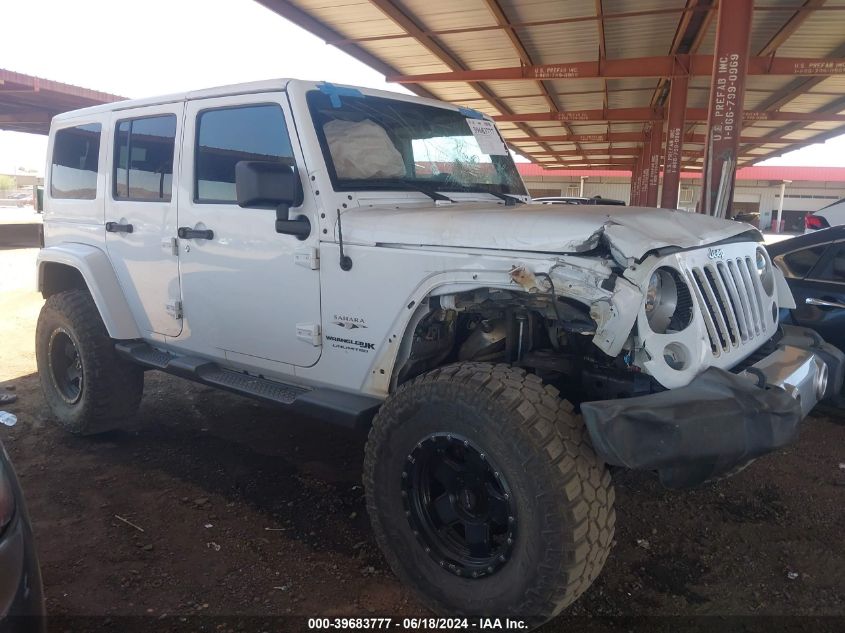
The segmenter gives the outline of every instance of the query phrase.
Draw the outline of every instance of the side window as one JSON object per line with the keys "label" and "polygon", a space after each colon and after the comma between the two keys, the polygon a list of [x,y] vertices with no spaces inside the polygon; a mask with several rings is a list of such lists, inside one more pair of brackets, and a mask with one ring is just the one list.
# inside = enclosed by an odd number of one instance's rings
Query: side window
{"label": "side window", "polygon": [[208,110],[198,113],[195,152],[195,182],[194,197],[196,202],[236,202],[235,167],[238,162],[246,160],[277,161],[292,165],[294,160],[283,112],[278,104],[254,105]]}
{"label": "side window", "polygon": [[845,244],[839,244],[834,246],[830,255],[822,268],[822,270],[812,276],[813,279],[838,283],[845,283]]}
{"label": "side window", "polygon": [[51,167],[51,183],[50,196],[58,199],[95,199],[97,194],[97,180],[101,127],[98,122],[59,130],[55,134]]}
{"label": "side window", "polygon": [[115,199],[170,201],[171,197],[176,127],[176,116],[172,114],[150,117],[119,121],[116,127],[114,165],[114,188],[113,192]]}
{"label": "side window", "polygon": [[827,244],[823,244],[789,253],[783,256],[782,260],[785,268],[784,272],[787,277],[796,278],[802,278],[806,277],[818,262],[827,248]]}

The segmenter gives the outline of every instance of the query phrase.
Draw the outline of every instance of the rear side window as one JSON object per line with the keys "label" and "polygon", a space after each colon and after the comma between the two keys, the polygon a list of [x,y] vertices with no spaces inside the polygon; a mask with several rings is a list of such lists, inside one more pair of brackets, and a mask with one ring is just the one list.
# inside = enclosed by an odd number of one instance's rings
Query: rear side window
{"label": "rear side window", "polygon": [[798,278],[802,278],[806,277],[818,262],[827,248],[827,244],[823,244],[789,253],[783,256],[784,271],[787,277]]}
{"label": "rear side window", "polygon": [[813,275],[812,279],[832,282],[837,283],[845,283],[845,244],[839,244],[834,246],[833,251],[823,266],[821,271]]}
{"label": "rear side window", "polygon": [[172,114],[121,121],[117,123],[115,139],[114,174],[114,187],[113,191],[115,199],[158,201],[170,201],[171,196],[176,127],[176,116]]}
{"label": "rear side window", "polygon": [[59,130],[55,133],[51,166],[51,179],[50,194],[53,199],[95,199],[97,195],[97,180],[101,127],[98,122]]}
{"label": "rear side window", "polygon": [[197,124],[195,158],[195,202],[236,202],[235,167],[237,163],[244,160],[281,162],[290,165],[295,164],[282,109],[278,105],[263,104],[259,105],[207,110],[198,114]]}

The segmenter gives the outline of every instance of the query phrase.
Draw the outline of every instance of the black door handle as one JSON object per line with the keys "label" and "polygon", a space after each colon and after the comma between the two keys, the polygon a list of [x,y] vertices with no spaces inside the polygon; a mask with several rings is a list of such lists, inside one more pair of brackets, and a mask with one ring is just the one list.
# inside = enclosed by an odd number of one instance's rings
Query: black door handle
{"label": "black door handle", "polygon": [[199,239],[212,240],[214,237],[214,232],[211,230],[199,230],[188,227],[179,227],[177,233],[179,238],[186,239]]}
{"label": "black door handle", "polygon": [[133,224],[122,224],[115,222],[107,222],[105,225],[105,229],[107,232],[118,233],[133,233]]}

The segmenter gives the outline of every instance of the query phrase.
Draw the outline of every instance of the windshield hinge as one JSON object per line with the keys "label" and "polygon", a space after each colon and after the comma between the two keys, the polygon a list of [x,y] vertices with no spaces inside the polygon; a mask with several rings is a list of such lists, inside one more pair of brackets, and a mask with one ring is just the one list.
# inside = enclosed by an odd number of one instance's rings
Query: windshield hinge
{"label": "windshield hinge", "polygon": [[305,247],[296,250],[294,254],[295,264],[311,270],[315,270],[319,269],[319,256],[317,248],[313,247]]}

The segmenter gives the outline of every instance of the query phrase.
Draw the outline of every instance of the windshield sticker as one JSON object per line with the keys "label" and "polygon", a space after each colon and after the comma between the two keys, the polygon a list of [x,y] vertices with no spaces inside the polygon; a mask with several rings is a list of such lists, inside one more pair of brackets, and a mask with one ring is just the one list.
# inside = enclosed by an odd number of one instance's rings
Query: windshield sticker
{"label": "windshield sticker", "polygon": [[338,86],[328,82],[325,82],[318,85],[319,90],[323,93],[329,96],[331,104],[333,108],[340,108],[342,105],[340,97],[342,96],[349,97],[363,97],[363,94],[358,89]]}
{"label": "windshield sticker", "polygon": [[503,142],[496,129],[494,123],[485,119],[475,119],[467,118],[466,121],[479,146],[480,151],[488,155],[508,155],[507,148]]}
{"label": "windshield sticker", "polygon": [[476,110],[461,106],[457,109],[462,115],[468,118],[477,119],[484,119],[484,115],[480,112]]}

